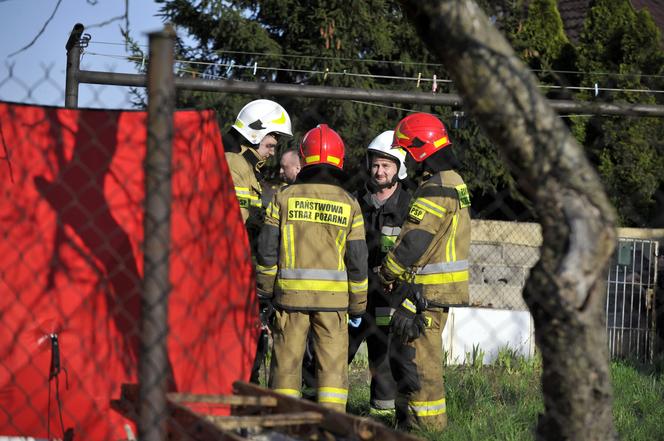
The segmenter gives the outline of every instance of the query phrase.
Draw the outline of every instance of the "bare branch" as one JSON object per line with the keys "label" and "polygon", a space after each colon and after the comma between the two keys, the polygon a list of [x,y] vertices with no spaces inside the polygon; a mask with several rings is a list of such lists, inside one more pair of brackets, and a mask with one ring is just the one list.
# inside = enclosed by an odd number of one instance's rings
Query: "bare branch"
{"label": "bare branch", "polygon": [[63,0],[58,0],[58,1],[53,11],[38,33],[29,44],[22,48],[8,55],[8,57],[11,57],[26,50],[32,46],[39,38],[44,32],[49,23],[51,22],[59,7],[62,1]]}
{"label": "bare branch", "polygon": [[126,14],[124,14],[119,16],[113,17],[105,21],[90,25],[86,26],[86,29],[96,28],[105,26],[119,20],[125,20],[126,22]]}

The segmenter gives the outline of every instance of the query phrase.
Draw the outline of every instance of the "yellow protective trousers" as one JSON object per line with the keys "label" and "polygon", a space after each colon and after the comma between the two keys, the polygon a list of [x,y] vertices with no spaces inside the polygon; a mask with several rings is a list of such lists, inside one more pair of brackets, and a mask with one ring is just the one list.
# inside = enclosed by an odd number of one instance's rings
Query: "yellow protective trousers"
{"label": "yellow protective trousers", "polygon": [[397,394],[395,405],[397,424],[400,428],[409,429],[415,426],[429,429],[442,430],[447,426],[447,419],[443,372],[442,331],[447,319],[447,312],[440,309],[431,309],[424,312],[428,324],[425,332],[412,342],[403,344],[394,334],[390,334],[390,350],[391,360],[400,359],[400,363],[391,362],[392,374],[397,381]]}
{"label": "yellow protective trousers", "polygon": [[324,406],[338,411],[345,412],[348,395],[348,328],[346,311],[296,311],[276,310],[273,328],[273,337],[274,345],[272,355],[270,375],[270,387],[282,394],[297,397],[301,397],[302,375],[302,365],[308,333],[311,327],[316,363],[317,401]]}

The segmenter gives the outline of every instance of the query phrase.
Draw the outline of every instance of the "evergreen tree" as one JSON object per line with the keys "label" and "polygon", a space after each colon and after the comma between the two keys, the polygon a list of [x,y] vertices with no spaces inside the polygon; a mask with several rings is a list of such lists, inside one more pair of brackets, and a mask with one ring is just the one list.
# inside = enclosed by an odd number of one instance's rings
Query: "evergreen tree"
{"label": "evergreen tree", "polygon": [[[445,69],[434,61],[403,14],[397,0],[370,0],[356,3],[343,0],[196,0],[157,0],[162,5],[162,14],[189,37],[179,43],[182,74],[249,81],[402,90],[432,90],[431,77],[446,78]],[[597,99],[591,91],[571,92],[566,85],[636,90],[645,89],[662,90],[661,79],[643,75],[661,75],[664,59],[658,31],[648,12],[636,13],[628,0],[595,0],[578,44],[573,45],[567,40],[555,0],[479,0],[480,4],[542,81],[544,93],[553,98]],[[447,125],[473,196],[475,217],[532,220],[530,212],[495,147],[485,137],[471,117],[460,117],[463,109],[414,105],[363,103],[350,101],[264,96],[279,102],[292,114],[296,143],[304,132],[319,123],[327,123],[341,134],[347,145],[347,164],[353,177],[363,176],[365,146],[377,134],[392,127],[408,111],[426,111],[439,115]],[[656,192],[664,190],[663,122],[659,119],[594,116],[565,117],[577,139],[585,145],[591,159],[598,168],[625,225],[647,226],[658,213],[654,200]],[[228,130],[241,106],[257,96],[180,92],[180,106],[217,108],[222,130]],[[598,99],[625,102],[661,102],[660,95],[628,92],[601,93]],[[454,92],[453,84],[438,82],[438,92]],[[619,76],[606,76],[605,72],[619,72]]]}
{"label": "evergreen tree", "polygon": [[[190,38],[179,41],[179,58],[190,61],[180,66],[185,75],[279,83],[403,90],[432,90],[433,74],[438,77],[437,92],[453,92],[449,84],[441,81],[447,76],[442,66],[434,62],[410,24],[402,15],[400,3],[394,0],[376,0],[357,2],[334,0],[301,2],[290,0],[201,0],[197,1],[161,0],[163,18],[173,23]],[[496,150],[479,131],[473,121],[466,118],[454,118],[452,109],[419,105],[363,103],[348,101],[265,96],[279,102],[290,112],[294,123],[295,143],[309,129],[319,123],[327,123],[341,134],[347,146],[347,166],[354,177],[362,177],[366,145],[380,132],[391,129],[406,111],[425,111],[440,115],[449,129],[471,191],[479,203],[473,206],[485,217],[514,218],[514,213],[504,214],[493,203],[490,210],[482,210],[481,201],[510,200],[520,197]],[[215,107],[219,113],[222,130],[228,130],[241,106],[257,96],[188,92],[180,94],[180,105],[194,107]],[[511,17],[511,1],[496,4],[500,16]],[[516,215],[521,215],[525,209],[517,203]]]}
{"label": "evergreen tree", "polygon": [[[661,90],[664,85],[659,77],[664,67],[664,54],[662,50],[660,34],[648,11],[636,12],[628,0],[596,0],[588,13],[578,47],[578,69],[584,72],[581,84],[590,88],[596,84],[600,87],[615,90],[600,93],[598,97],[605,101],[654,104],[662,100],[654,94],[646,94],[638,91],[650,89]],[[618,209],[621,223],[628,226],[649,226],[663,208],[656,205],[656,192],[664,190],[664,146],[662,135],[664,131],[664,121],[660,118],[645,118],[610,116],[594,116],[590,118],[576,118],[575,131],[579,139],[586,147],[591,158],[597,165],[612,201]],[[585,91],[578,94],[580,99],[594,99],[594,92]],[[610,71],[617,75],[606,75]]]}

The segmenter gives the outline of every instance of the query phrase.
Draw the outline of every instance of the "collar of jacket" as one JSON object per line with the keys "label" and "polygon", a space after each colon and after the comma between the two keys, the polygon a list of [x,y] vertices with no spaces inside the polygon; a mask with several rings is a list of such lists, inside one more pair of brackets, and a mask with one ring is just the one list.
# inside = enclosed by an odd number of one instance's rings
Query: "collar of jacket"
{"label": "collar of jacket", "polygon": [[[400,203],[402,202],[401,199],[402,194],[406,193],[401,183],[397,181],[397,188],[394,192],[385,202],[382,206],[383,213],[395,213],[399,211]],[[365,183],[364,189],[364,193],[361,198],[367,206],[371,207],[375,209],[372,199],[372,193]]]}
{"label": "collar of jacket", "polygon": [[257,151],[253,148],[243,145],[242,144],[240,154],[250,163],[254,170],[257,175],[260,175],[262,169],[266,162],[266,160],[261,159]]}
{"label": "collar of jacket", "polygon": [[314,165],[303,168],[298,174],[294,184],[305,183],[313,183],[337,185],[343,188],[342,184],[346,178],[345,172],[335,167],[322,164],[319,165]]}

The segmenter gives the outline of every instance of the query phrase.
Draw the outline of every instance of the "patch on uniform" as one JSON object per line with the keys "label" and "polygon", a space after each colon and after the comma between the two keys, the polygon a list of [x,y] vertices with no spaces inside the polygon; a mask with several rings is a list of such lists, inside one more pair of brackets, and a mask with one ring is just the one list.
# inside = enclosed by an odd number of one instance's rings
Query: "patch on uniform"
{"label": "patch on uniform", "polygon": [[466,185],[462,184],[455,187],[460,203],[460,208],[465,208],[470,206],[471,205],[470,196]]}
{"label": "patch on uniform", "polygon": [[313,222],[338,226],[343,227],[348,227],[350,223],[351,206],[348,204],[332,200],[318,199],[299,197],[290,197],[287,204],[288,208],[287,219],[290,221],[298,221]]}
{"label": "patch on uniform", "polygon": [[425,316],[424,318],[426,327],[429,328],[432,326],[432,318],[428,316]]}
{"label": "patch on uniform", "polygon": [[390,251],[394,246],[396,242],[398,236],[390,235],[381,235],[380,242],[380,246],[381,252],[386,253]]}
{"label": "patch on uniform", "polygon": [[248,198],[238,198],[239,204],[241,208],[249,208],[250,204],[250,202]]}
{"label": "patch on uniform", "polygon": [[419,223],[423,220],[425,213],[423,209],[419,207],[415,204],[413,204],[410,209],[408,214],[408,218],[411,222],[415,223]]}

